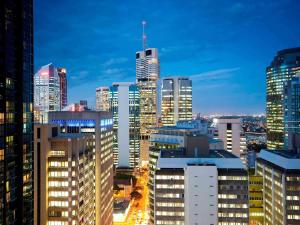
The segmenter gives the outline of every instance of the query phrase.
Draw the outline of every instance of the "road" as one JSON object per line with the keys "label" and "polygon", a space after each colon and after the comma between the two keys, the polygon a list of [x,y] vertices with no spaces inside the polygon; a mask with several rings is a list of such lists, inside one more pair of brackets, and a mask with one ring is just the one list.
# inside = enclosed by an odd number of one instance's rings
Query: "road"
{"label": "road", "polygon": [[137,178],[136,188],[137,188],[140,193],[142,194],[142,198],[138,200],[136,198],[133,202],[132,207],[131,207],[125,222],[121,223],[122,222],[114,222],[114,225],[147,225],[149,220],[148,197],[148,193],[149,193],[147,184],[148,182],[148,171],[146,171],[141,173],[140,177]]}

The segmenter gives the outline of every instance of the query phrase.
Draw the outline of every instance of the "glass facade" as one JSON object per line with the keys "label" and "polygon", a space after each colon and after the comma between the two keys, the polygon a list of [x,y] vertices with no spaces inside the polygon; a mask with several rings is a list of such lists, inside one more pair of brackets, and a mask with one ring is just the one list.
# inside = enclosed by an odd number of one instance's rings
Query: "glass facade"
{"label": "glass facade", "polygon": [[[140,164],[140,94],[139,89],[136,84],[131,84],[126,87],[128,90],[128,96],[124,96],[128,102],[126,109],[120,109],[119,98],[120,100],[120,95],[127,95],[127,92],[123,93],[119,90],[119,85],[113,85],[109,90],[109,106],[110,106],[109,110],[113,115],[113,124],[114,136],[113,141],[114,163],[118,167],[119,157],[119,151],[129,151],[129,166],[132,168],[137,168]],[[128,112],[129,120],[129,125],[124,129],[129,129],[129,134],[128,138],[129,140],[129,144],[128,149],[119,149],[119,145],[120,141],[119,138],[122,139],[127,137],[118,137],[118,130],[120,129],[119,124],[119,119],[123,115],[119,115],[119,111],[121,111],[124,110]]]}
{"label": "glass facade", "polygon": [[149,136],[153,130],[150,129],[156,127],[157,123],[158,99],[158,80],[160,76],[160,69],[159,64],[158,53],[157,49],[153,48],[149,48],[144,51],[138,52],[136,54],[136,74],[137,84],[140,90],[140,95],[141,95],[140,99],[141,117],[141,138],[147,140],[148,140]]}
{"label": "glass facade", "polygon": [[47,114],[51,111],[61,111],[61,100],[60,79],[57,70],[51,63],[42,67],[34,76],[34,101],[35,121],[43,123],[48,121]]}
{"label": "glass facade", "polygon": [[192,120],[192,81],[187,78],[179,77],[172,77],[163,79],[162,83],[161,94],[161,112],[162,110],[161,121],[163,126],[175,126],[178,121],[187,120]]}
{"label": "glass facade", "polygon": [[283,99],[284,89],[284,82],[289,80],[296,75],[296,73],[300,72],[300,48],[293,48],[279,51],[277,55],[272,62],[270,66],[266,68],[267,88],[267,104],[266,108],[267,122],[267,145],[268,149],[283,149],[284,145],[284,103]]}
{"label": "glass facade", "polygon": [[0,2],[0,75],[0,174],[0,224],[33,224],[33,165],[32,148],[33,134],[32,123],[33,57],[33,12],[31,0],[8,0]]}
{"label": "glass facade", "polygon": [[67,97],[67,73],[65,68],[58,68],[57,70],[60,80],[60,97],[61,109],[65,108],[68,104]]}
{"label": "glass facade", "polygon": [[294,149],[295,144],[295,134],[300,134],[300,74],[298,74],[289,81],[285,83],[284,90],[284,121],[285,127],[284,131],[285,131],[284,139],[285,149]]}

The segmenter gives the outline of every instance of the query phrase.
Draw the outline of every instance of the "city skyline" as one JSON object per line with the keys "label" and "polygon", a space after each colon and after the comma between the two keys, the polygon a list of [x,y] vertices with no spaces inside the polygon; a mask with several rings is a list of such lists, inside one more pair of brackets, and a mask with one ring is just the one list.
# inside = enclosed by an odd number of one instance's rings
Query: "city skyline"
{"label": "city skyline", "polygon": [[[294,1],[262,1],[254,3],[249,1],[233,1],[229,4],[223,1],[212,3],[208,1],[195,1],[187,2],[181,7],[179,1],[157,2],[134,1],[128,4],[90,1],[85,3],[64,1],[57,8],[54,2],[36,1],[35,9],[35,73],[40,66],[53,62],[56,66],[64,66],[68,71],[69,77],[69,96],[70,102],[77,102],[83,98],[94,106],[95,102],[95,89],[99,86],[107,86],[115,80],[135,81],[135,52],[142,49],[142,37],[141,20],[147,20],[146,32],[148,39],[148,47],[158,48],[161,65],[161,78],[174,75],[189,76],[193,81],[194,87],[193,94],[197,96],[194,102],[194,113],[199,112],[203,114],[215,113],[238,114],[265,113],[265,69],[277,51],[286,48],[295,47],[299,45],[297,38],[300,34],[300,30],[288,28],[297,26],[296,12],[299,11],[300,4]],[[84,89],[84,93],[78,91]],[[250,35],[255,33],[260,35]]]}

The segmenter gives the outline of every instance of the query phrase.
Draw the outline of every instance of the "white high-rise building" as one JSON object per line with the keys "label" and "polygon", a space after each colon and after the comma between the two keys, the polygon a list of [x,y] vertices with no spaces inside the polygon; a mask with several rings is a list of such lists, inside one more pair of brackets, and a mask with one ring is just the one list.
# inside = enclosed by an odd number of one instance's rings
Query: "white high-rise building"
{"label": "white high-rise building", "polygon": [[47,122],[47,118],[48,112],[53,111],[60,111],[61,107],[60,100],[61,102],[60,89],[60,79],[57,70],[52,63],[41,67],[39,71],[34,75],[34,101],[35,121],[43,123],[43,122]]}
{"label": "white high-rise building", "polygon": [[109,87],[98,87],[96,90],[96,110],[99,111],[109,111]]}
{"label": "white high-rise building", "polygon": [[136,79],[140,92],[140,105],[141,113],[140,111],[141,120],[140,118],[141,126],[141,152],[142,156],[142,161],[147,161],[149,145],[148,139],[153,130],[157,126],[158,112],[158,82],[160,75],[160,69],[158,55],[158,50],[155,48],[148,48],[142,51],[138,51],[136,54]]}
{"label": "white high-rise building", "polygon": [[110,107],[109,111],[113,113],[113,127],[114,135],[113,142],[114,164],[118,167],[133,168],[137,168],[140,164],[140,93],[138,88],[136,84],[125,82],[120,82],[118,83],[113,83],[109,90],[109,103]]}
{"label": "white high-rise building", "polygon": [[189,78],[183,77],[170,77],[162,79],[161,96],[161,121],[163,126],[174,126],[179,121],[192,120],[192,82]]}
{"label": "white high-rise building", "polygon": [[241,127],[241,119],[237,117],[222,117],[214,120],[217,126],[218,138],[222,140],[224,144],[224,148],[228,151],[239,157],[240,157],[243,152],[244,152],[245,144],[246,144],[244,138],[240,135],[242,134]]}

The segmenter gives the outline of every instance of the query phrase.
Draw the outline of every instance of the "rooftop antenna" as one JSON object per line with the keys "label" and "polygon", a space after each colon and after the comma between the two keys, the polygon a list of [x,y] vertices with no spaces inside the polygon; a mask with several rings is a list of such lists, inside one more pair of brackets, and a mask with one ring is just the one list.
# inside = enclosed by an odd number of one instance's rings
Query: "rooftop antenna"
{"label": "rooftop antenna", "polygon": [[142,21],[142,25],[143,35],[142,39],[143,45],[143,50],[145,50],[147,46],[146,45],[147,35],[146,37],[145,31],[146,21]]}

